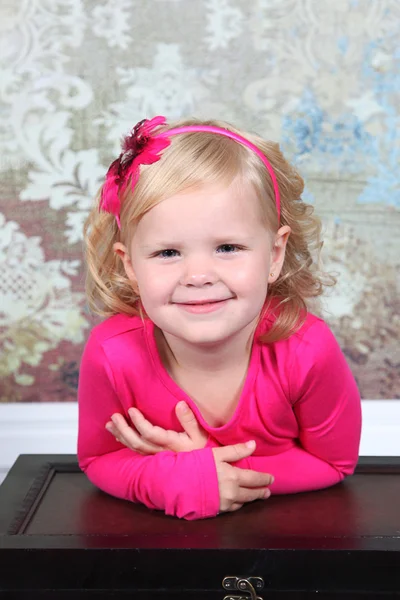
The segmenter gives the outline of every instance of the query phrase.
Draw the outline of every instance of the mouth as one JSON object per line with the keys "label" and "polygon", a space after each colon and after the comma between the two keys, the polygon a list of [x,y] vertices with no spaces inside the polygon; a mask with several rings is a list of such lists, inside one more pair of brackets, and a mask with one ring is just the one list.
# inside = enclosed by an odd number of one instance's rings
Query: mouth
{"label": "mouth", "polygon": [[191,301],[178,303],[178,304],[193,305],[216,304],[214,303],[224,302],[231,298],[225,298],[223,299],[208,299],[195,301]]}
{"label": "mouth", "polygon": [[211,299],[193,302],[193,301],[185,303],[175,303],[178,307],[188,312],[193,313],[202,314],[216,311],[223,308],[232,298],[228,298],[226,299],[221,299],[217,300]]}

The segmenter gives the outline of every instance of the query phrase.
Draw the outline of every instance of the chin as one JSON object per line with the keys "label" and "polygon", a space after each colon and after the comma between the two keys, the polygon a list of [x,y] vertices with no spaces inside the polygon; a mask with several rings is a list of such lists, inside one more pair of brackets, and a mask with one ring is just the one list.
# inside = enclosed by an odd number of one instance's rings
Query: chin
{"label": "chin", "polygon": [[201,346],[215,346],[227,341],[239,331],[223,330],[218,331],[215,324],[210,323],[205,327],[198,324],[196,328],[190,328],[190,331],[185,328],[178,331],[170,332],[170,334],[187,342]]}

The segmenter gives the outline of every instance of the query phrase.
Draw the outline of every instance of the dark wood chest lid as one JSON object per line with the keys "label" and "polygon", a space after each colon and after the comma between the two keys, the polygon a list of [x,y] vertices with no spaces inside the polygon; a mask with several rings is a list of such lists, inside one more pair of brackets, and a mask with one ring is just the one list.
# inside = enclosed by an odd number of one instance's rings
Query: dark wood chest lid
{"label": "dark wood chest lid", "polygon": [[79,470],[75,455],[24,455],[19,457],[0,489],[0,542],[1,588],[43,589],[48,586],[70,589],[176,590],[186,590],[186,598],[192,597],[189,590],[220,590],[218,597],[225,597],[220,583],[225,575],[262,576],[269,590],[360,590],[400,590],[400,457],[361,458],[355,475],[335,487],[315,492],[275,497],[249,505],[236,512],[201,521],[187,522],[107,495],[96,489]]}

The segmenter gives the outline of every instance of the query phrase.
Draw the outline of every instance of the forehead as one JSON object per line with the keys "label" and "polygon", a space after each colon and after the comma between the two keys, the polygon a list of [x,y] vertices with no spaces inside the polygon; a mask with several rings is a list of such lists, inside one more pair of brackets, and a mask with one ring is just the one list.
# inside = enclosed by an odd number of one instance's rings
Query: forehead
{"label": "forehead", "polygon": [[174,233],[181,235],[197,235],[214,231],[221,235],[232,233],[252,233],[256,229],[263,228],[262,223],[260,202],[253,185],[235,179],[229,186],[209,185],[200,188],[175,195],[161,202],[146,213],[139,223],[135,235],[142,238],[143,236],[154,238]]}

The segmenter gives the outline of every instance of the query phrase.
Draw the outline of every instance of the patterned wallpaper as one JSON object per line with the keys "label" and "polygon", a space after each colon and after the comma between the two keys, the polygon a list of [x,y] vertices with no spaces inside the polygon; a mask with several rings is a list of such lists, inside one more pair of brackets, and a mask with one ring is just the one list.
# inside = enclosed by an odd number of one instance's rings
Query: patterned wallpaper
{"label": "patterned wallpaper", "polygon": [[399,0],[160,0],[22,0],[0,3],[0,157],[0,402],[67,401],[75,400],[80,355],[93,320],[86,309],[83,295],[82,224],[108,164],[119,151],[118,140],[136,121],[160,113],[172,118],[188,115],[221,118],[280,142],[289,158],[296,163],[306,180],[305,199],[315,204],[325,223],[324,266],[340,275],[338,287],[325,299],[326,317],[334,331],[358,381],[363,398],[400,398],[399,314],[400,98],[400,4]]}

